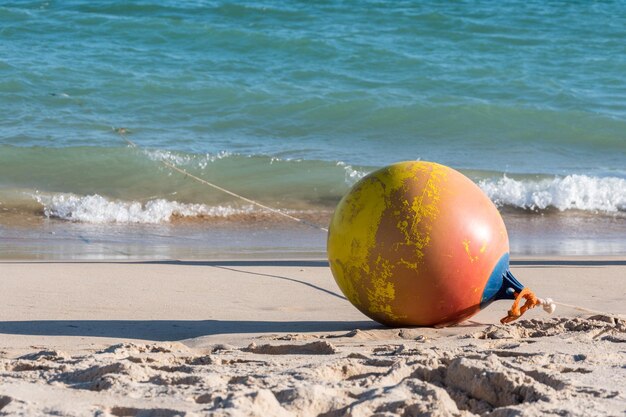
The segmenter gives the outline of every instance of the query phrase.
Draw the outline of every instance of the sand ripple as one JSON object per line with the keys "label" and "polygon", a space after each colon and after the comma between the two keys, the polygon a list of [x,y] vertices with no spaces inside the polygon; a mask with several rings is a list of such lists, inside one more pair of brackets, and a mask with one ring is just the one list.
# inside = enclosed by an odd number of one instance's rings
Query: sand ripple
{"label": "sand ripple", "polygon": [[205,351],[193,350],[180,343],[118,344],[103,350],[73,356],[54,350],[35,351],[20,358],[0,358],[0,415],[23,415],[174,416],[310,416],[327,417],[350,416],[487,416],[491,417],[565,415],[612,415],[623,412],[626,353],[620,347],[626,332],[624,320],[606,316],[521,321],[509,326],[490,326],[479,332],[428,340],[416,337],[420,329],[406,329],[389,338],[389,330],[379,330],[386,337],[382,339],[372,330],[339,334],[280,337],[267,336],[269,343],[240,347],[219,345]]}

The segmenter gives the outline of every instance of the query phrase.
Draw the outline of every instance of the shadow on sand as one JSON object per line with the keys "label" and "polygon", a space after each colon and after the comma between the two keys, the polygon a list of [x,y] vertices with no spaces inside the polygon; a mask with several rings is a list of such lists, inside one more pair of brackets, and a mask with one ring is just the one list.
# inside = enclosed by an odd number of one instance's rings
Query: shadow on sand
{"label": "shadow on sand", "polygon": [[261,321],[179,320],[50,320],[39,320],[35,321],[8,321],[0,322],[0,333],[16,335],[98,337],[137,339],[155,341],[175,341],[210,335],[249,333],[290,333],[347,331],[358,329],[382,328],[382,326],[372,321],[293,321],[283,322]]}

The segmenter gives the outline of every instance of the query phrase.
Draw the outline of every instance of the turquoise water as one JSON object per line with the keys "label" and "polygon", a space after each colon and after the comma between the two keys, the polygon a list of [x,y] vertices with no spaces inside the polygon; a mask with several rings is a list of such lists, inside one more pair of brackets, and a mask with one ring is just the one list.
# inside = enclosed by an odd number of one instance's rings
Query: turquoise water
{"label": "turquoise water", "polygon": [[[16,216],[59,219],[82,223],[167,223],[174,216],[245,217],[254,210],[233,198],[210,190],[166,169],[159,161],[164,159],[236,192],[293,212],[328,212],[356,180],[377,167],[400,160],[415,159],[430,160],[452,166],[472,177],[504,212],[515,209],[531,217],[545,215],[609,219],[625,231],[626,193],[626,2],[485,2],[334,1],[308,2],[133,1],[66,1],[11,1],[0,4],[0,207]],[[115,129],[124,128],[140,149],[129,147]]]}

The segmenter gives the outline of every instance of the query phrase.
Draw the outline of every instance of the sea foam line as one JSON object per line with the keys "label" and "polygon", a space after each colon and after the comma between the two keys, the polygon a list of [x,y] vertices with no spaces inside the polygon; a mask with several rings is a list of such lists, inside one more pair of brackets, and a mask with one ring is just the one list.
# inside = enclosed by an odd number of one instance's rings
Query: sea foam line
{"label": "sea foam line", "polygon": [[626,179],[611,177],[592,177],[584,175],[571,175],[541,180],[517,180],[506,176],[498,179],[488,179],[479,181],[478,185],[497,206],[510,206],[533,210],[543,210],[549,208],[555,208],[561,211],[573,209],[577,210],[592,211],[615,212],[626,211]]}
{"label": "sea foam line", "polygon": [[[553,208],[563,211],[572,209],[585,211],[614,213],[626,211],[626,179],[611,177],[604,178],[575,175],[539,180],[518,180],[504,176],[498,179],[485,179],[478,182],[479,186],[497,206],[510,206],[533,210],[542,210]],[[146,202],[110,200],[97,194],[85,196],[70,194],[62,194],[46,195],[38,194],[33,197],[43,206],[45,216],[77,222],[96,223],[135,223],[154,224],[170,222],[174,217],[214,217],[223,218],[256,212],[253,205],[235,206],[209,206],[204,204],[184,203],[162,199],[154,199]],[[351,168],[346,168],[346,174],[356,172],[355,178],[363,174]]]}
{"label": "sea foam line", "polygon": [[234,207],[228,206],[208,206],[204,204],[183,203],[161,199],[150,200],[143,204],[135,201],[130,202],[118,201],[113,201],[99,195],[78,196],[71,194],[59,194],[48,196],[39,195],[35,196],[38,202],[44,206],[44,214],[48,217],[57,218],[75,222],[98,223],[127,223],[154,224],[170,222],[173,217],[213,217],[226,218],[231,216],[251,213],[255,209],[251,206]]}

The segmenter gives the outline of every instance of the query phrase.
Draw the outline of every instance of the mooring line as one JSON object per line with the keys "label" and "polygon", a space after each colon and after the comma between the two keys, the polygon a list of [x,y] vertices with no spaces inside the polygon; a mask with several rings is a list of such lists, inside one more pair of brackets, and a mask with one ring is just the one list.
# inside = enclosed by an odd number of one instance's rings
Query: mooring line
{"label": "mooring line", "polygon": [[555,302],[555,304],[574,309],[585,313],[599,315],[604,315],[616,317],[621,319],[625,319],[626,318],[623,314],[615,313],[610,313],[605,311],[595,310],[580,306],[576,305],[559,302]]}
{"label": "mooring line", "polygon": [[[159,162],[168,168],[184,175],[200,183],[232,196],[270,212],[299,223],[324,232],[328,232],[327,228],[315,224],[291,215],[280,210],[263,204],[251,199],[233,192],[220,186],[206,180],[190,173],[174,164],[163,159],[159,159]],[[127,144],[132,147],[141,150],[141,148],[136,143],[132,141],[126,136],[127,130],[124,128],[113,128]]]}

